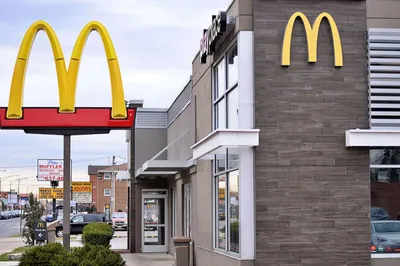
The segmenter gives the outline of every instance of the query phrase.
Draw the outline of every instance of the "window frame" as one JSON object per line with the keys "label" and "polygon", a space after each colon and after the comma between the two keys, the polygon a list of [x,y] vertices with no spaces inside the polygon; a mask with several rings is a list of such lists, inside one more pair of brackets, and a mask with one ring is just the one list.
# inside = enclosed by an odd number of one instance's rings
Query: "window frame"
{"label": "window frame", "polygon": [[104,180],[110,180],[111,178],[111,173],[107,172],[105,172],[103,176]]}
{"label": "window frame", "polygon": [[[218,171],[216,162],[221,161],[222,157],[217,159],[217,155],[214,155],[212,162],[212,187],[213,191],[212,195],[213,201],[212,213],[213,221],[213,226],[212,230],[213,234],[213,249],[223,253],[225,253],[238,258],[241,256],[240,249],[237,253],[229,250],[230,248],[230,234],[229,217],[230,213],[229,208],[230,203],[229,200],[229,173],[231,172],[238,171],[239,179],[241,178],[239,169],[240,163],[238,163],[236,167],[229,168],[229,155],[232,149],[226,148],[222,154],[218,154],[224,156],[224,162],[225,166],[223,171]],[[220,59],[213,64],[212,71],[212,98],[213,102],[212,111],[212,127],[213,131],[224,128],[218,127],[219,120],[218,115],[218,104],[225,100],[224,108],[225,112],[225,129],[229,129],[229,93],[236,89],[239,90],[239,79],[229,87],[229,68],[228,55],[234,48],[238,49],[238,43],[236,40],[221,57]],[[219,207],[218,201],[219,197],[218,188],[219,188],[218,179],[220,175],[225,175],[225,249],[219,248],[218,246],[219,230]],[[224,70],[225,86],[224,93],[221,95],[217,94],[220,90],[217,83],[218,81],[215,70],[221,62],[224,62]],[[238,220],[240,225],[241,210],[239,210]],[[240,201],[240,187],[238,188],[239,194],[239,203]],[[239,107],[238,105],[237,111],[239,111]],[[239,128],[239,120],[237,123]],[[240,227],[239,229],[239,237],[240,235]],[[239,54],[237,56],[239,60]],[[240,162],[240,157],[238,159]]]}
{"label": "window frame", "polygon": [[[213,64],[212,71],[212,93],[213,105],[212,109],[213,111],[212,120],[212,124],[213,130],[220,129],[218,126],[218,104],[224,100],[225,100],[224,108],[225,112],[225,129],[229,128],[229,122],[228,124],[229,115],[228,111],[229,99],[228,94],[232,91],[238,88],[239,84],[238,80],[231,86],[229,86],[228,79],[228,65],[229,63],[227,59],[228,55],[236,46],[237,49],[238,44],[236,41],[229,49],[228,51],[224,53],[222,57],[215,63]],[[216,93],[219,92],[219,87],[215,85],[217,85],[216,73],[215,69],[224,61],[224,71],[225,85],[224,94],[220,95]],[[239,57],[239,53],[237,56]],[[218,97],[215,96],[218,95]]]}
{"label": "window frame", "polygon": [[192,191],[192,187],[191,183],[186,183],[183,190],[184,192],[183,211],[184,221],[183,225],[184,235],[190,238],[192,237]]}
{"label": "window frame", "polygon": [[[109,188],[104,188],[103,193],[104,196],[106,197],[110,197],[111,195],[111,189]],[[109,194],[107,195],[106,196],[106,191],[109,191]]]}
{"label": "window frame", "polygon": [[177,196],[177,188],[175,187],[173,188],[171,193],[172,197],[172,207],[171,224],[172,228],[171,229],[172,233],[172,237],[175,237],[177,233],[177,210],[176,206]]}

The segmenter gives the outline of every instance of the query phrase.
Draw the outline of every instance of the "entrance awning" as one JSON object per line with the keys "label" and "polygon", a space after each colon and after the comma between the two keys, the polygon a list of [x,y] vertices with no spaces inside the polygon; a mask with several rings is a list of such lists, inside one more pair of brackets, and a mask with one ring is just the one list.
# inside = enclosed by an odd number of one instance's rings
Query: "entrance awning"
{"label": "entrance awning", "polygon": [[210,155],[222,153],[222,149],[229,148],[235,148],[254,147],[259,145],[259,129],[217,129],[208,135],[191,147],[193,151],[193,159],[210,159]]}
{"label": "entrance awning", "polygon": [[388,129],[352,129],[346,131],[346,147],[387,147],[400,146],[400,130]]}
{"label": "entrance awning", "polygon": [[146,172],[141,169],[143,168],[139,168],[135,173],[135,178],[151,178],[164,177],[168,177],[176,175],[179,172],[177,171],[148,171]]}
{"label": "entrance awning", "polygon": [[161,150],[155,155],[150,159],[145,162],[135,173],[135,177],[138,178],[166,177],[175,175],[182,171],[186,170],[195,165],[195,162],[192,157],[192,151],[189,147],[193,144],[190,141],[190,132],[187,128],[183,133]]}
{"label": "entrance awning", "polygon": [[143,172],[176,172],[184,170],[194,165],[193,159],[188,159],[190,160],[149,160],[144,163],[142,167]]}

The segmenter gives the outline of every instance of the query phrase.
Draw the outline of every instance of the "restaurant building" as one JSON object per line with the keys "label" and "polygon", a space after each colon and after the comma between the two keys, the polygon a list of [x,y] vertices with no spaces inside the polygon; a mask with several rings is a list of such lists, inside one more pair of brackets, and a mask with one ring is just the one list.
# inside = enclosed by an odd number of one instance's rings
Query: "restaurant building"
{"label": "restaurant building", "polygon": [[234,0],[226,10],[216,12],[203,32],[199,33],[200,47],[192,63],[192,75],[169,109],[138,108],[135,128],[127,134],[130,178],[128,246],[131,252],[174,252],[173,237],[186,236],[191,239],[191,260],[196,266],[254,265],[382,265],[377,258],[392,260],[400,246],[393,237],[372,241],[376,235],[371,224],[372,210],[382,214],[395,225],[400,216],[400,129],[400,2],[389,0],[339,0],[335,1],[261,0]]}

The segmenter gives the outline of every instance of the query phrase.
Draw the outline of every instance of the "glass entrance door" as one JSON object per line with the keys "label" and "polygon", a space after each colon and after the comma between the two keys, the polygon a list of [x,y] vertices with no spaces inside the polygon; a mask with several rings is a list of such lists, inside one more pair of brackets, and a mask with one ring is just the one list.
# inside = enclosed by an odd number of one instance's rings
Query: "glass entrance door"
{"label": "glass entrance door", "polygon": [[167,219],[166,215],[167,213],[167,194],[166,190],[143,190],[142,195],[142,252],[167,252],[167,231],[166,233]]}

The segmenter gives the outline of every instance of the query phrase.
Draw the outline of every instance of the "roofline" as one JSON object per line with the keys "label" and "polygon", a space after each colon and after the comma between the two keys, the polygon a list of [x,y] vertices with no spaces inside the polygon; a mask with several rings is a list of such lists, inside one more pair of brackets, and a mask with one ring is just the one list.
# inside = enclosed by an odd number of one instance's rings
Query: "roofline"
{"label": "roofline", "polygon": [[179,97],[184,91],[187,86],[192,80],[192,75],[190,75],[188,80],[183,84],[185,84],[178,95],[176,97],[167,110],[167,112],[169,111],[171,107],[172,107]]}

